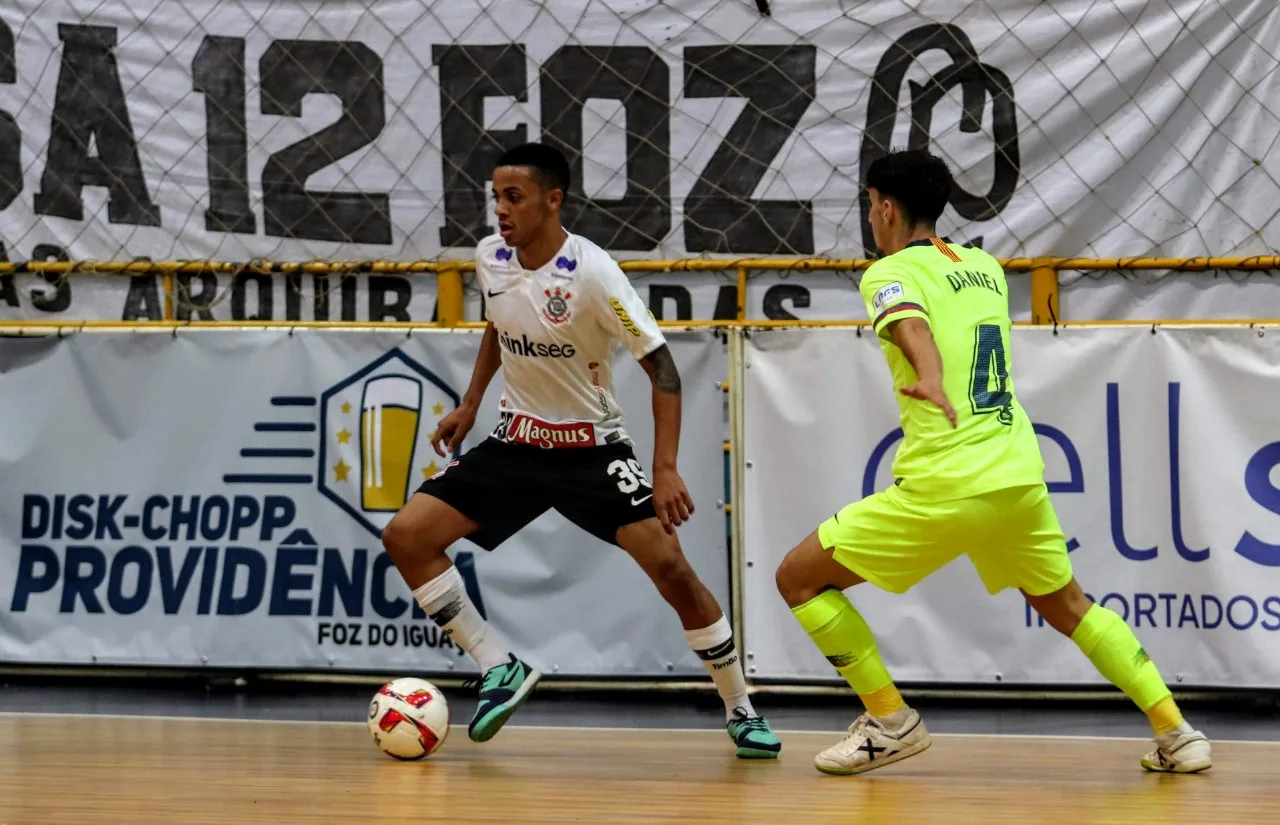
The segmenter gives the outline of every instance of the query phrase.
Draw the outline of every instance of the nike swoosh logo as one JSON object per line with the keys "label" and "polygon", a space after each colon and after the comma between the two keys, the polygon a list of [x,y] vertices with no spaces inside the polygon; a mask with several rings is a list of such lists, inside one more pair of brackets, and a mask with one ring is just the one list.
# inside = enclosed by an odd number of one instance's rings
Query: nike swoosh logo
{"label": "nike swoosh logo", "polygon": [[632,506],[637,506],[652,497],[652,494],[651,494],[644,497],[637,499],[633,497],[631,500]]}
{"label": "nike swoosh logo", "polygon": [[522,671],[524,669],[518,666],[510,668],[498,686],[505,688],[513,684]]}
{"label": "nike swoosh logo", "polygon": [[507,290],[496,292],[490,290],[486,292],[488,297],[495,297],[499,295],[504,294]]}

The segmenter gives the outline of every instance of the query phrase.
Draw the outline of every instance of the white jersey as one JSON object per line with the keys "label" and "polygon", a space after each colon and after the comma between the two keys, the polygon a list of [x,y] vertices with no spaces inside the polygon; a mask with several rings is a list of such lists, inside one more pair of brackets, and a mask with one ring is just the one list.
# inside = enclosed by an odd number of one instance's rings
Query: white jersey
{"label": "white jersey", "polygon": [[666,343],[663,334],[623,271],[607,253],[587,239],[570,233],[561,249],[542,268],[524,270],[515,251],[496,234],[483,239],[476,247],[476,271],[485,297],[486,317],[498,332],[503,375],[502,420],[492,436],[502,440],[545,447],[586,447],[627,441],[623,413],[613,395],[612,364],[620,340],[638,361]]}

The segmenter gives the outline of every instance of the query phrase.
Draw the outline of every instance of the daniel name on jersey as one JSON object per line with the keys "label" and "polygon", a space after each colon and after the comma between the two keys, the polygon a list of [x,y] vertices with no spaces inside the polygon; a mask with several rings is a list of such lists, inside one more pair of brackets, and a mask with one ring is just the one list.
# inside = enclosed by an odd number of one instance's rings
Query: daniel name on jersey
{"label": "daniel name on jersey", "polygon": [[503,379],[500,423],[491,435],[499,440],[548,448],[588,447],[629,441],[622,411],[614,397],[612,375],[613,359],[619,340],[638,361],[666,343],[660,329],[625,274],[608,254],[586,238],[569,233],[564,244],[548,263],[534,271],[522,268],[517,253],[496,234],[483,239],[476,248],[476,271],[485,296],[485,318],[495,326],[501,348]]}

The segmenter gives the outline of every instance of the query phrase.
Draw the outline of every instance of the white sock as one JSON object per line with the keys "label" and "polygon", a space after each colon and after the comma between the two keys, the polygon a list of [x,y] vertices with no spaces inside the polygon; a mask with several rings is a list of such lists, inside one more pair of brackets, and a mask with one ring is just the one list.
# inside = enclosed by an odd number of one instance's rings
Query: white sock
{"label": "white sock", "polygon": [[451,565],[445,572],[413,591],[413,595],[428,617],[442,629],[458,646],[472,657],[483,673],[509,661],[509,648],[496,632],[489,627],[467,595],[464,582],[456,567]]}
{"label": "white sock", "polygon": [[900,732],[908,719],[911,711],[909,707],[904,706],[885,717],[874,717],[884,724],[887,729],[895,733]]}
{"label": "white sock", "polygon": [[705,628],[684,631],[689,647],[699,656],[710,674],[725,705],[727,719],[733,719],[738,708],[748,717],[757,716],[748,696],[742,664],[734,643],[731,625],[723,614],[717,622]]}
{"label": "white sock", "polygon": [[1155,737],[1158,740],[1166,739],[1171,742],[1177,739],[1179,736],[1192,733],[1194,729],[1185,720],[1174,729],[1163,736]]}

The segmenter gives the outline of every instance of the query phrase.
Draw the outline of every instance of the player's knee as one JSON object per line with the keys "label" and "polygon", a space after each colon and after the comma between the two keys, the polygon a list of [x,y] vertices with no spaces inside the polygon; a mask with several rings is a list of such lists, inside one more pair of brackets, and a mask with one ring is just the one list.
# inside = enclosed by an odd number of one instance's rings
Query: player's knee
{"label": "player's knee", "polygon": [[1043,617],[1048,624],[1063,635],[1070,637],[1093,604],[1074,579],[1064,587],[1051,593],[1039,596],[1032,596],[1024,591],[1023,595],[1037,613]]}
{"label": "player's knee", "polygon": [[696,589],[698,578],[687,561],[681,554],[669,554],[657,559],[650,565],[649,574],[662,595],[670,602],[682,600]]}
{"label": "player's knee", "polygon": [[430,523],[410,519],[397,515],[382,531],[382,543],[391,559],[397,563],[415,557],[439,555],[446,550],[449,544],[440,541]]}
{"label": "player's knee", "polygon": [[675,554],[671,554],[658,560],[654,567],[654,577],[660,584],[676,588],[687,588],[692,585],[696,578],[691,567],[683,557]]}
{"label": "player's knee", "polygon": [[402,518],[396,516],[384,528],[381,536],[383,547],[394,562],[407,557],[411,550],[413,531]]}
{"label": "player's knee", "polygon": [[809,593],[814,589],[807,581],[806,569],[801,556],[795,548],[785,556],[775,572],[775,583],[780,594],[789,606],[795,607],[811,599],[816,593]]}

